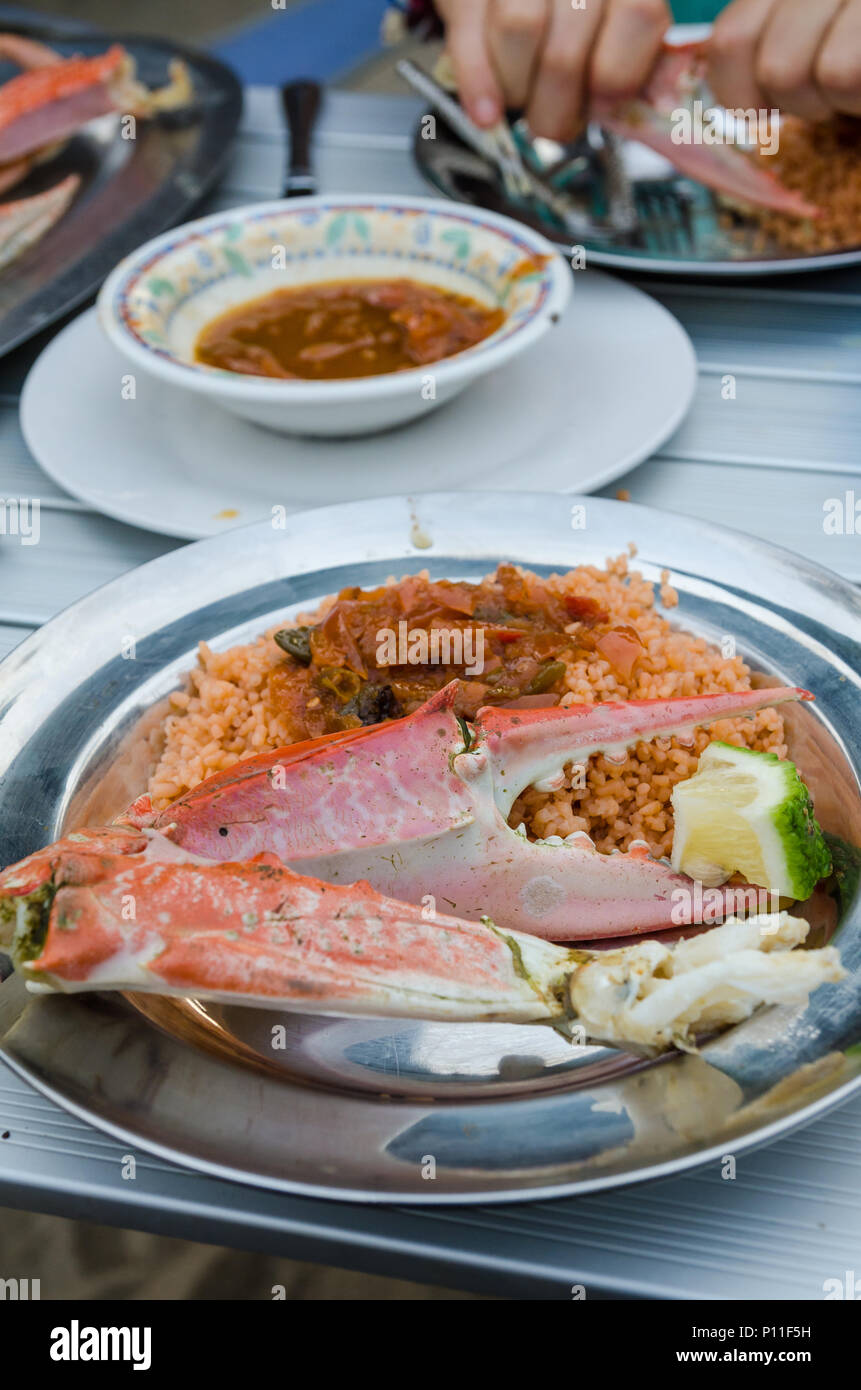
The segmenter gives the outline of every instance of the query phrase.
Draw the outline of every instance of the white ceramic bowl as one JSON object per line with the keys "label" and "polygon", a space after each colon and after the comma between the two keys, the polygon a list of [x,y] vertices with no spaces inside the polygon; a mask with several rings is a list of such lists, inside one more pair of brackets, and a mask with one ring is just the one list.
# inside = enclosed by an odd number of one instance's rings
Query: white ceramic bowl
{"label": "white ceramic bowl", "polygon": [[[152,240],[122,261],[108,277],[98,297],[99,320],[108,337],[133,365],[176,386],[197,393],[245,419],[282,432],[327,436],[369,433],[400,424],[453,398],[473,379],[500,366],[537,341],[568,305],[573,277],[565,261],[539,233],[501,216],[442,200],[373,196],[322,196],[258,204],[198,219]],[[428,282],[506,311],[500,329],[472,348],[427,366],[383,375],[340,381],[273,380],[211,368],[192,360],[197,335],[208,322],[226,310],[276,289],[327,280],[402,277]]]}

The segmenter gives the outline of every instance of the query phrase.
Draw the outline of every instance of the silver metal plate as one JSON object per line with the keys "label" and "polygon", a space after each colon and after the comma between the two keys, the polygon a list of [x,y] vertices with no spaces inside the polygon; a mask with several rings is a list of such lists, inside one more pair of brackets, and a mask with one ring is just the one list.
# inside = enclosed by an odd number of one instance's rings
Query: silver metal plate
{"label": "silver metal plate", "polygon": [[[589,1190],[666,1174],[761,1142],[813,1117],[861,1086],[861,1022],[861,913],[856,894],[836,936],[850,978],[817,991],[807,1007],[765,1010],[691,1056],[674,1056],[652,1065],[606,1048],[572,1049],[545,1027],[435,1025],[300,1017],[142,996],[30,997],[14,974],[0,988],[0,1053],[15,1070],[60,1104],[132,1144],[204,1171],[261,1186],[354,1200],[497,1201]],[[141,790],[149,766],[146,735],[159,704],[193,663],[199,639],[223,649],[341,587],[426,568],[437,577],[478,577],[506,558],[547,571],[603,561],[635,541],[638,567],[654,580],[668,566],[681,598],[674,622],[715,639],[729,635],[759,673],[813,689],[817,705],[791,711],[791,751],[814,790],[818,815],[827,828],[861,845],[859,690],[861,686],[861,599],[849,585],[804,560],[737,533],[631,504],[555,495],[481,493],[367,500],[288,517],[283,528],[260,524],[174,551],[84,599],[29,638],[0,667],[0,818],[3,862],[16,859],[73,826],[104,820]],[[285,1023],[287,1047],[271,1050],[272,1023]],[[430,548],[416,549],[412,538],[430,538]]]}

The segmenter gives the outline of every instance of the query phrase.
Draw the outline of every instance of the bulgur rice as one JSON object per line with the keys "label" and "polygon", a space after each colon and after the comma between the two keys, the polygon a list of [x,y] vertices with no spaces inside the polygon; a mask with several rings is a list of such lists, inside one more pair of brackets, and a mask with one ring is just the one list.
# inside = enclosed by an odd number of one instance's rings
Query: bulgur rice
{"label": "bulgur rice", "polygon": [[861,245],[861,118],[839,117],[817,124],[810,124],[794,117],[781,119],[779,147],[774,155],[760,155],[783,184],[819,208],[819,216],[813,219],[797,217],[765,208],[751,208],[751,213],[759,224],[761,238],[758,249],[765,251],[772,239],[787,250],[803,253],[840,251]]}
{"label": "bulgur rice", "polygon": [[[669,855],[673,831],[671,792],[675,783],[695,773],[701,751],[714,739],[786,756],[783,720],[775,709],[762,710],[750,719],[727,720],[695,732],[688,744],[674,738],[639,743],[619,765],[598,754],[590,760],[584,777],[569,767],[563,789],[548,794],[529,787],[514,805],[510,824],[524,823],[530,836],[545,837],[586,830],[601,851],[629,848],[633,841],[646,841],[655,855]],[[189,673],[186,688],[169,696],[170,708],[159,731],[156,765],[147,788],[158,810],[212,774],[227,769],[243,758],[294,742],[298,734],[267,699],[269,675],[284,663],[284,653],[272,639],[275,627],[255,641],[219,653],[201,642],[198,666]],[[600,568],[587,564],[543,582],[556,594],[596,600],[613,621],[634,629],[644,650],[626,679],[597,653],[567,661],[559,686],[561,705],[608,700],[662,698],[751,689],[750,670],[738,655],[726,656],[704,639],[678,629],[659,611],[653,584],[629,566],[629,555],[621,555]],[[657,597],[664,608],[676,607],[679,599],[665,570]],[[295,621],[316,621],[335,600],[329,600],[313,615]]]}

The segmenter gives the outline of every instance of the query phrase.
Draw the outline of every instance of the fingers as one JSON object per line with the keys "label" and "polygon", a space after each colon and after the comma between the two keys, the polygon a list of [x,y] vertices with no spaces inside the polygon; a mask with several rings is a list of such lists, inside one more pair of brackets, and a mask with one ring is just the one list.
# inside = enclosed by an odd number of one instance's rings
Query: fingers
{"label": "fingers", "polygon": [[848,0],[839,10],[816,55],[814,74],[820,92],[833,111],[861,116],[861,0]]}
{"label": "fingers", "polygon": [[573,9],[569,0],[552,0],[545,39],[526,110],[528,124],[533,134],[565,143],[575,137],[583,121],[586,98],[586,84],[590,53],[601,23],[604,7],[601,0],[590,0],[585,9]]}
{"label": "fingers", "polygon": [[[438,8],[446,24],[446,40],[464,107],[475,122],[485,128],[500,120],[506,106],[525,107],[532,133],[565,142],[577,135],[591,98],[615,100],[634,95],[647,80],[671,17],[665,0],[591,0],[582,8],[574,8],[569,0],[438,0]],[[815,122],[837,112],[861,116],[861,0],[733,0],[716,21],[708,51],[709,80],[717,101],[729,108],[779,109]]]}
{"label": "fingers", "polygon": [[527,103],[538,56],[544,42],[549,18],[549,0],[489,0],[487,39],[491,58],[508,107],[524,107]]}
{"label": "fingers", "polygon": [[672,16],[664,0],[592,0],[583,8],[573,9],[569,0],[553,0],[551,15],[527,111],[531,132],[562,141],[573,139],[585,118],[588,102],[594,98],[616,99],[637,94],[648,78]]}
{"label": "fingers", "polygon": [[780,0],[734,0],[716,20],[708,47],[708,73],[710,85],[718,101],[727,108],[758,109],[765,107],[766,101],[757,77],[756,62],[760,35],[772,11],[780,8]]}
{"label": "fingers", "polygon": [[773,106],[811,121],[822,120],[837,112],[861,116],[861,0],[766,0],[734,0],[715,22],[708,53],[710,84],[717,100],[726,107],[763,109]]}
{"label": "fingers", "polygon": [[843,4],[843,0],[822,0],[817,4],[811,4],[809,0],[782,0],[770,14],[760,39],[756,59],[757,79],[769,105],[811,121],[826,119],[833,108],[826,95],[818,89],[814,68],[818,52]]}
{"label": "fingers", "polygon": [[634,96],[642,88],[649,76],[672,18],[664,0],[610,0],[592,58],[590,70],[590,93],[594,98],[617,99]]}
{"label": "fingers", "polygon": [[438,0],[437,7],[446,27],[446,48],[455,71],[460,99],[468,115],[481,127],[490,127],[502,118],[505,102],[503,91],[492,64],[487,44],[487,14],[490,0]]}

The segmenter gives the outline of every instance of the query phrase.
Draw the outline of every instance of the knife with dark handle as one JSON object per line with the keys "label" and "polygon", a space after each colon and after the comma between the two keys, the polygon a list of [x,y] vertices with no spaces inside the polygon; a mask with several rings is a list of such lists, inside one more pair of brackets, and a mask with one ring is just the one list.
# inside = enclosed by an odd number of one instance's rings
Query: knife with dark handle
{"label": "knife with dark handle", "polygon": [[302,79],[290,82],[282,87],[281,96],[289,137],[289,162],[283,194],[285,198],[310,195],[317,192],[317,183],[312,164],[311,143],[313,130],[319,110],[321,98],[321,85],[315,81]]}

